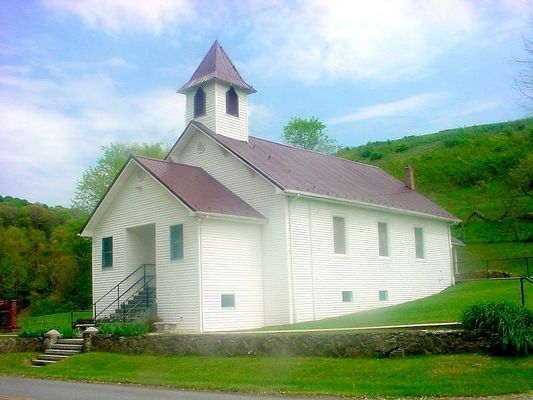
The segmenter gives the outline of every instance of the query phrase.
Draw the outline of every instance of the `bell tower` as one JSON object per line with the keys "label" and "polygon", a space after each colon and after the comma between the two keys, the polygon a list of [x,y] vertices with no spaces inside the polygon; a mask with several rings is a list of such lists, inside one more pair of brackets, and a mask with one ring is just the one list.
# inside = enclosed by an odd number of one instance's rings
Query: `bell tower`
{"label": "bell tower", "polygon": [[242,141],[248,141],[248,105],[247,96],[257,91],[252,86],[245,82],[219,43],[215,41],[188,82],[179,89],[178,93],[186,95],[186,125],[192,120],[200,122],[213,131],[218,134]]}

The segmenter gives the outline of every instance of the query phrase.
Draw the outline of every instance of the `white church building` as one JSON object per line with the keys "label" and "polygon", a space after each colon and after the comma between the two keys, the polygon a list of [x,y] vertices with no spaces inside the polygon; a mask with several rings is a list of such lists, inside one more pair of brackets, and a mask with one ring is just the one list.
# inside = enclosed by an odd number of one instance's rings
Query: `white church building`
{"label": "white church building", "polygon": [[238,330],[315,320],[406,302],[436,293],[454,284],[452,247],[450,227],[458,219],[415,190],[412,171],[406,169],[406,182],[399,181],[379,168],[250,136],[248,126],[248,96],[256,91],[241,76],[219,43],[215,42],[189,81],[177,91],[186,96],[186,127],[164,161],[133,155],[123,168],[80,233],[92,239],[92,268],[94,311],[98,318],[131,313],[144,304],[164,322],[175,323],[179,332],[201,332]]}

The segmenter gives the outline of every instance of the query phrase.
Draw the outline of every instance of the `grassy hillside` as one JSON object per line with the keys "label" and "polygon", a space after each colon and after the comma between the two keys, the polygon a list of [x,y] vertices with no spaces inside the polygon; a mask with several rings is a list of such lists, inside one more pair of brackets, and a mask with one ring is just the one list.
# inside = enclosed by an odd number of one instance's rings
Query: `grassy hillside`
{"label": "grassy hillside", "polygon": [[[533,154],[533,118],[511,122],[459,128],[421,136],[408,136],[398,140],[379,142],[370,142],[363,146],[342,149],[339,153],[341,157],[379,166],[399,179],[404,180],[404,166],[410,164],[414,168],[417,186],[417,190],[435,201],[462,220],[463,224],[453,228],[453,235],[471,245],[461,250],[461,257],[471,263],[482,265],[482,260],[488,258],[513,257],[533,255],[533,199],[527,196],[512,183],[511,174],[527,156]],[[489,244],[499,243],[497,252]]]}

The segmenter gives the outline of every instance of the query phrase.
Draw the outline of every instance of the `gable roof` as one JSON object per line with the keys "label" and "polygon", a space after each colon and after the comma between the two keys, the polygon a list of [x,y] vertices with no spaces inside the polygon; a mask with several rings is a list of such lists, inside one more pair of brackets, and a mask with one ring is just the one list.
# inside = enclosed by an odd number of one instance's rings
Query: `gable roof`
{"label": "gable roof", "polygon": [[253,87],[244,81],[234,65],[218,42],[219,41],[215,41],[206,55],[188,82],[177,91],[179,93],[185,93],[190,89],[212,79],[217,79],[240,88],[249,93],[255,93],[256,91]]}
{"label": "gable roof", "polygon": [[188,165],[158,160],[140,156],[131,156],[136,161],[157,180],[194,212],[199,212],[209,214],[218,214],[257,219],[265,219],[263,215],[227,188],[201,168]]}
{"label": "gable roof", "polygon": [[198,121],[190,121],[193,125],[224,147],[283,191],[309,194],[314,196],[368,204],[374,206],[397,209],[457,221],[459,219],[419,193],[408,188],[403,183],[377,167],[287,145],[281,144],[250,136],[248,143],[217,134]]}

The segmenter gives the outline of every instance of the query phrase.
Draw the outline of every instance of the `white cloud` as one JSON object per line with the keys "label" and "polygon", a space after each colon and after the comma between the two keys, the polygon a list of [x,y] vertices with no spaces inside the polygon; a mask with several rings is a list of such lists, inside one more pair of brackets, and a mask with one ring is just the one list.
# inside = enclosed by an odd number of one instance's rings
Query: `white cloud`
{"label": "white cloud", "polygon": [[439,0],[399,0],[395,1],[381,0],[368,1],[364,0],[349,1],[337,0],[303,0],[293,3],[274,1],[250,8],[252,30],[250,43],[255,43],[258,56],[247,64],[249,72],[269,73],[271,77],[295,79],[314,84],[320,80],[344,80],[349,82],[388,81],[415,77],[425,73],[433,62],[457,46],[478,46],[482,40],[504,40],[506,35],[515,34],[524,26],[526,1],[517,1],[518,5],[494,1],[481,4],[463,0],[449,0],[444,2]]}
{"label": "white cloud", "polygon": [[193,9],[186,0],[158,0],[142,1],[120,0],[81,0],[77,1],[65,0],[42,0],[45,5],[51,8],[72,13],[78,16],[89,26],[95,28],[101,28],[106,31],[115,33],[123,31],[146,31],[157,36],[167,27],[178,23],[181,19],[191,17]]}
{"label": "white cloud", "polygon": [[135,66],[122,58],[118,57],[112,57],[104,62],[103,64],[106,65],[118,67],[129,68],[134,68]]}
{"label": "white cloud", "polygon": [[100,153],[100,146],[115,142],[147,142],[176,140],[184,125],[184,99],[170,90],[158,90],[126,96],[120,93],[111,79],[104,75],[78,76],[57,81],[17,76],[3,72],[0,76],[1,103],[0,114],[0,141],[0,184],[2,191],[11,195],[58,204],[69,205],[77,181],[89,163],[93,163]]}
{"label": "white cloud", "polygon": [[325,122],[328,125],[336,125],[359,121],[377,118],[384,118],[388,117],[408,114],[421,109],[447,97],[448,95],[442,92],[437,92],[435,93],[427,93],[413,96],[397,101],[372,105],[359,108],[353,112],[335,117],[334,117]]}

